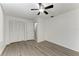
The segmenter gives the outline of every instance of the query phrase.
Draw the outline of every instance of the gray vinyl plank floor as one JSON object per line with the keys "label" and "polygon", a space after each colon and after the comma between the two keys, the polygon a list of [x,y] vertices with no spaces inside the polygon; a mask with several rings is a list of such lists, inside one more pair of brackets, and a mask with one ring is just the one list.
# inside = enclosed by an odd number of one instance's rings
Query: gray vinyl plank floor
{"label": "gray vinyl plank floor", "polygon": [[79,56],[79,52],[74,51],[64,47],[57,45],[53,43],[47,42],[49,41],[44,41],[40,43],[37,43],[37,42],[33,40],[28,40],[30,41],[23,41],[12,43],[6,46],[6,47],[3,52],[1,56]]}

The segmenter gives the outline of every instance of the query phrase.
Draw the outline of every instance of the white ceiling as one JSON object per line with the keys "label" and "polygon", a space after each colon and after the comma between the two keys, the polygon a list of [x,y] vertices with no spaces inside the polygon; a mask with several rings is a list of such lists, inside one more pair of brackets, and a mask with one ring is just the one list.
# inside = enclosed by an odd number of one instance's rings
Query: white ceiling
{"label": "white ceiling", "polygon": [[[47,15],[46,15],[43,13],[42,13],[39,15],[37,15],[38,11],[31,11],[30,9],[34,8],[38,8],[38,7],[37,3],[5,3],[3,4],[2,4],[4,11],[4,12],[6,15],[10,15],[18,17],[26,18],[30,19],[34,19],[39,17],[42,18],[50,18],[50,16],[54,16],[54,17],[61,14],[72,10],[77,9],[79,8],[79,4],[77,3],[52,3],[54,4],[54,8],[50,9],[47,10],[49,14]],[[52,4],[50,3],[43,3],[45,7],[46,6]]]}

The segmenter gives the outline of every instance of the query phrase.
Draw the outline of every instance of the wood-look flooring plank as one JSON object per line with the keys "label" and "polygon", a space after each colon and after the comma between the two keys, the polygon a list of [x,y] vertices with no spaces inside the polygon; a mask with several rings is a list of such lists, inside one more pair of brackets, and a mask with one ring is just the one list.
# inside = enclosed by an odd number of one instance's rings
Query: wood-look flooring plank
{"label": "wood-look flooring plank", "polygon": [[58,51],[56,52],[61,53],[58,55],[62,55],[62,54],[68,56],[79,56],[79,52],[77,52],[67,48],[61,46],[47,41],[44,41],[39,44],[40,46],[40,44],[45,46],[53,50],[53,51],[56,50],[55,52]]}
{"label": "wood-look flooring plank", "polygon": [[2,56],[79,56],[79,52],[74,51],[64,47],[58,45],[53,43],[47,42],[49,41],[44,41],[40,43],[37,43],[37,42],[33,40],[28,40],[30,41],[23,41],[12,43],[8,45],[7,45],[2,54]]}
{"label": "wood-look flooring plank", "polygon": [[47,54],[49,56],[58,56],[58,54],[57,54],[52,50],[44,46],[39,46],[38,44],[38,50],[39,48],[42,52],[43,50],[43,53]]}

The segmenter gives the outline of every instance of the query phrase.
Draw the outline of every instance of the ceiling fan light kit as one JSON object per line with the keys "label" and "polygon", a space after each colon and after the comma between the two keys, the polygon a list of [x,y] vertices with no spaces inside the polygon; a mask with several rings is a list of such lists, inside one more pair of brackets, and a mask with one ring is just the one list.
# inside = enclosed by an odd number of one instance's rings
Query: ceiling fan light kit
{"label": "ceiling fan light kit", "polygon": [[44,9],[39,9],[39,11],[43,13],[44,11]]}

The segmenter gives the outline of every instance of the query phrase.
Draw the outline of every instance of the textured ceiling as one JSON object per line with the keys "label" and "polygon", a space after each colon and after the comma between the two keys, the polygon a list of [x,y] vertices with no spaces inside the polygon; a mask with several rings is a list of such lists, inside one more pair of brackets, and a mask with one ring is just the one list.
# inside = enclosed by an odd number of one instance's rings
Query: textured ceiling
{"label": "textured ceiling", "polygon": [[[3,4],[2,5],[4,10],[4,14],[13,16],[25,18],[30,19],[43,18],[50,18],[50,16],[54,16],[54,17],[61,14],[72,10],[77,9],[79,8],[79,4],[77,3],[53,3],[54,7],[55,8],[49,9],[47,10],[49,14],[47,15],[46,15],[43,13],[42,13],[39,15],[37,15],[38,11],[31,11],[30,9],[34,8],[38,8],[38,7],[37,3],[5,3]],[[52,3],[43,3],[45,7],[46,6],[47,6],[51,4]]]}

